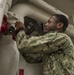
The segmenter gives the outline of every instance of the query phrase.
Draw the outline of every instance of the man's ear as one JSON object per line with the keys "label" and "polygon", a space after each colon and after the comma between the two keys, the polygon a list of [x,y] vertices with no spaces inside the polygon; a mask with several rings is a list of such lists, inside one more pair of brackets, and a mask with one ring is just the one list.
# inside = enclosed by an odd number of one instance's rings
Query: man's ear
{"label": "man's ear", "polygon": [[64,25],[63,22],[61,22],[57,24],[57,28],[59,29],[63,28]]}

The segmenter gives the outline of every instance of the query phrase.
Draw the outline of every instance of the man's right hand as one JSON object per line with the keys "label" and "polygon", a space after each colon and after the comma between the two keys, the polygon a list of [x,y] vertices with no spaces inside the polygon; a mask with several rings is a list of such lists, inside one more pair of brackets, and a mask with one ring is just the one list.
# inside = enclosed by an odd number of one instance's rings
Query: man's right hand
{"label": "man's right hand", "polygon": [[25,27],[25,26],[22,22],[18,21],[15,23],[16,30],[17,29],[18,30],[23,27],[24,29]]}
{"label": "man's right hand", "polygon": [[15,25],[16,29],[13,35],[12,34],[12,39],[15,40],[16,40],[17,33],[18,33],[21,28],[25,28],[25,26],[22,22],[18,21],[15,23]]}

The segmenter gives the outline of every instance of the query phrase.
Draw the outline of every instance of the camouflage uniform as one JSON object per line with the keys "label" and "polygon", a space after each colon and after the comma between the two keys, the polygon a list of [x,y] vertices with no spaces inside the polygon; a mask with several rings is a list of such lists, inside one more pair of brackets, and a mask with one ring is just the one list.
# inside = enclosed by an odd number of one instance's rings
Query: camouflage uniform
{"label": "camouflage uniform", "polygon": [[43,36],[35,37],[27,38],[25,33],[24,31],[20,31],[17,35],[16,42],[17,42],[17,46],[20,52],[25,55],[25,53],[32,54],[30,53],[37,54],[41,54],[37,57],[41,57],[40,56],[42,57],[40,58],[42,61],[44,66],[43,71],[44,75],[74,75],[74,47],[72,42],[70,38],[65,34],[64,33],[50,32]]}

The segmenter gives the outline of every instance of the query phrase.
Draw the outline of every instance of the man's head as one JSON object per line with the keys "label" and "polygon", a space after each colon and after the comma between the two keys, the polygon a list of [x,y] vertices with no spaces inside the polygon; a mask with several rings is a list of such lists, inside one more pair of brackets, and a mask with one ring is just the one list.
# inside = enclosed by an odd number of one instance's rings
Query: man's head
{"label": "man's head", "polygon": [[53,14],[45,25],[44,28],[45,26],[44,30],[45,28],[45,32],[53,31],[64,32],[68,26],[68,20],[64,15],[58,14],[54,14],[54,16]]}

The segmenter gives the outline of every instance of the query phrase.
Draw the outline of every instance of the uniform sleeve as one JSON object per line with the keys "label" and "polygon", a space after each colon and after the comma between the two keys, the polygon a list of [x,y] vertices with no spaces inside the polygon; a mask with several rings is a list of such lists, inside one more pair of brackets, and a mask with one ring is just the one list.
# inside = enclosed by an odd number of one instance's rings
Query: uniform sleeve
{"label": "uniform sleeve", "polygon": [[17,36],[16,40],[18,49],[22,52],[28,53],[32,53],[30,52],[35,53],[51,53],[56,51],[60,49],[60,48],[64,48],[65,47],[64,44],[65,44],[67,40],[66,41],[66,36],[64,35],[61,34],[63,33],[56,33],[58,32],[51,33],[47,33],[47,34],[43,36],[37,36],[39,37],[34,36],[29,38],[28,39],[24,31],[20,31],[17,35]]}
{"label": "uniform sleeve", "polygon": [[41,63],[42,61],[43,56],[41,54],[37,53],[24,53],[24,55],[23,56],[28,63]]}

